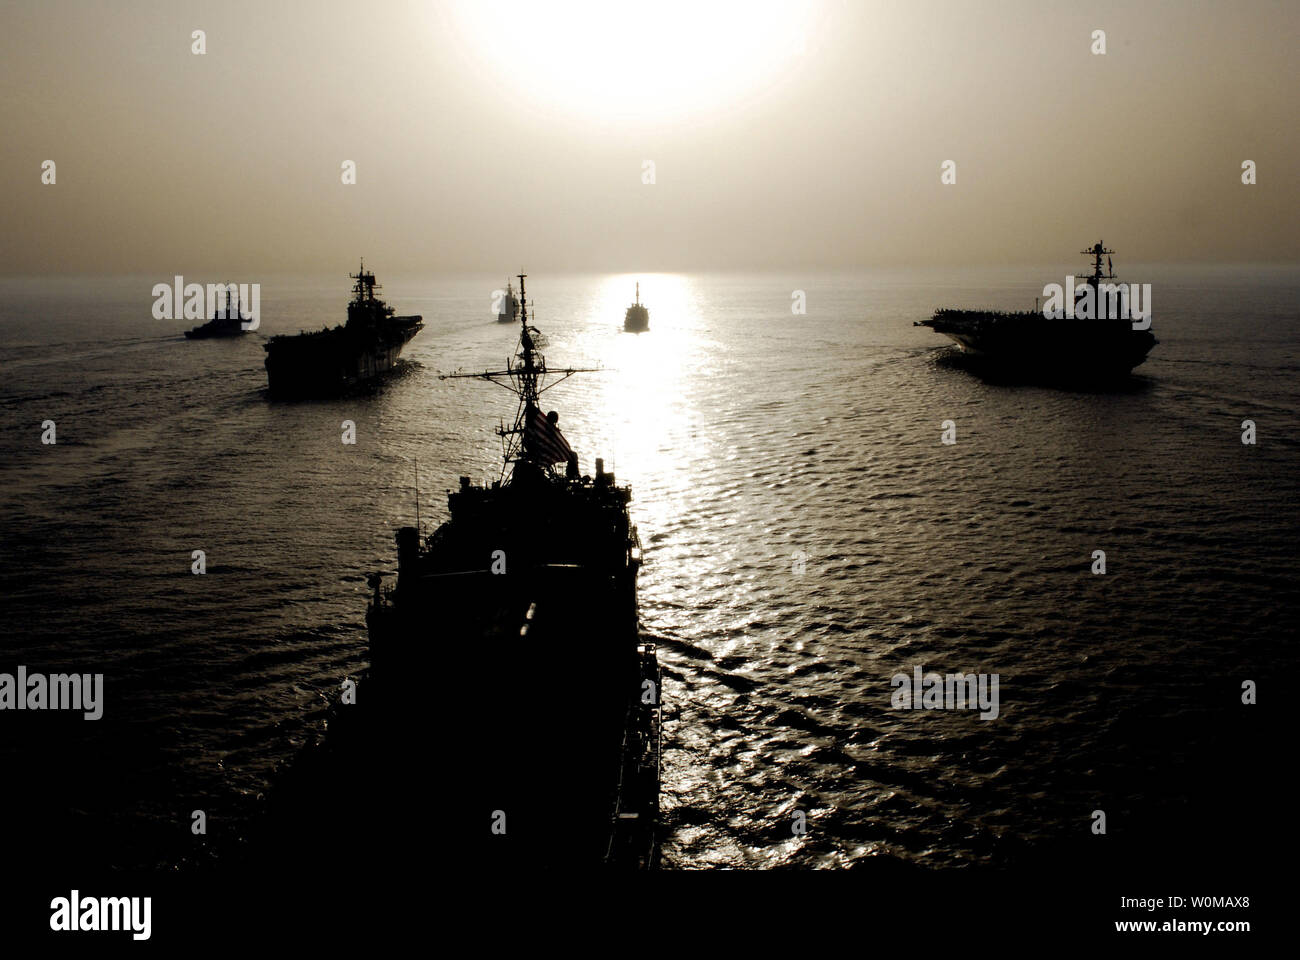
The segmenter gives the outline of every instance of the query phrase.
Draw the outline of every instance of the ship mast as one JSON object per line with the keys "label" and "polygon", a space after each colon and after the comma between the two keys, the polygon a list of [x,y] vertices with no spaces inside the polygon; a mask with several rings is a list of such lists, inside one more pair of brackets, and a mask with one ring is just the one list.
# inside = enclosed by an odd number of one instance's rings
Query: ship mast
{"label": "ship mast", "polygon": [[520,336],[516,357],[507,360],[505,369],[470,374],[460,373],[440,375],[438,379],[474,378],[496,383],[518,396],[517,414],[512,428],[501,427],[496,431],[503,440],[502,482],[508,482],[514,463],[529,462],[549,474],[553,472],[552,464],[544,462],[527,448],[525,429],[529,416],[535,411],[540,411],[539,395],[579,372],[597,372],[599,368],[575,368],[549,369],[540,348],[545,345],[540,330],[528,324],[528,303],[525,286],[526,274],[521,273],[516,276],[520,281],[519,302]]}
{"label": "ship mast", "polygon": [[377,284],[374,272],[366,272],[364,266],[364,258],[361,258],[359,272],[355,274],[349,274],[350,278],[356,281],[353,290],[357,302],[369,301],[375,299],[374,293],[375,289],[382,289],[381,285]]}
{"label": "ship mast", "polygon": [[1091,248],[1083,250],[1080,254],[1094,256],[1094,268],[1092,276],[1086,279],[1087,283],[1096,289],[1101,280],[1116,279],[1113,269],[1103,273],[1102,260],[1103,255],[1108,256],[1116,251],[1104,247],[1104,243],[1100,241]]}
{"label": "ship mast", "polygon": [[521,333],[518,357],[522,362],[522,368],[517,379],[520,389],[521,407],[537,407],[538,387],[539,365],[543,372],[545,368],[545,359],[538,351],[536,341],[530,333],[528,325],[528,305],[525,286],[526,274],[520,273],[517,278],[521,281],[520,297],[520,311]]}

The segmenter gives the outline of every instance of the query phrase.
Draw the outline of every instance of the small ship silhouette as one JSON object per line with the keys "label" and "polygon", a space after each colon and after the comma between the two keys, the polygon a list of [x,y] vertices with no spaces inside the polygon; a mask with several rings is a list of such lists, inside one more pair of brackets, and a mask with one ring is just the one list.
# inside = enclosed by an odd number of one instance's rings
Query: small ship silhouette
{"label": "small ship silhouette", "polygon": [[237,294],[232,298],[232,292],[227,290],[224,310],[214,308],[214,315],[207,323],[185,332],[186,339],[199,339],[241,336],[249,331],[244,328]]}
{"label": "small ship silhouette", "polygon": [[513,290],[512,284],[508,282],[500,310],[497,317],[497,323],[512,323],[518,320],[520,307],[519,302]]}
{"label": "small ship silhouette", "polygon": [[649,330],[649,313],[647,307],[641,304],[639,298],[639,281],[636,286],[636,301],[626,309],[624,328],[624,332],[644,332]]}

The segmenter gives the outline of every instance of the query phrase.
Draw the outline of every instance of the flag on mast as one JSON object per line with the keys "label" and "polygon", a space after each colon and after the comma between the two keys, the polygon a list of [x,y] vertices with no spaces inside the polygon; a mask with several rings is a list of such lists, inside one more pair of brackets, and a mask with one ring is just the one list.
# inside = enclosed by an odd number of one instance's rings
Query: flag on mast
{"label": "flag on mast", "polygon": [[559,430],[557,423],[559,417],[554,411],[544,416],[538,408],[530,406],[527,412],[527,420],[525,430],[525,445],[528,453],[535,461],[546,464],[571,461],[575,456],[569,445]]}

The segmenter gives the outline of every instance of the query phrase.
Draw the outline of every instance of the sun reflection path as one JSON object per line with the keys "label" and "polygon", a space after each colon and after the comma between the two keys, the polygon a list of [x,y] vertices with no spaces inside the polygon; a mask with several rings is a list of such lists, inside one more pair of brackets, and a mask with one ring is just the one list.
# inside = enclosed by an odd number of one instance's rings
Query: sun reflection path
{"label": "sun reflection path", "polygon": [[[674,500],[690,487],[693,462],[707,444],[699,429],[703,412],[696,408],[692,381],[707,374],[711,355],[719,348],[708,336],[701,297],[690,277],[667,274],[629,275],[603,277],[576,319],[583,355],[597,355],[606,373],[590,379],[591,393],[585,404],[593,415],[591,423],[597,448],[606,451],[607,467],[615,471],[621,482],[634,484],[638,519],[645,529],[664,529],[675,511]],[[625,333],[622,329],[624,315],[639,281],[642,302],[650,310],[650,328],[645,333]]]}

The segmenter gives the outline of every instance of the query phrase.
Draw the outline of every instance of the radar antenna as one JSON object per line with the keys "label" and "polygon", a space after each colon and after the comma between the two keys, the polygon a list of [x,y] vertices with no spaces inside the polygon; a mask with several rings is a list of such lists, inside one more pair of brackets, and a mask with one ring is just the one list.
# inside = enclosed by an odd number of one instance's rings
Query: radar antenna
{"label": "radar antenna", "polygon": [[1095,287],[1100,280],[1117,278],[1112,269],[1103,273],[1102,257],[1111,255],[1116,251],[1104,247],[1103,242],[1099,242],[1092,247],[1084,250],[1080,254],[1094,257],[1094,271],[1088,282]]}

